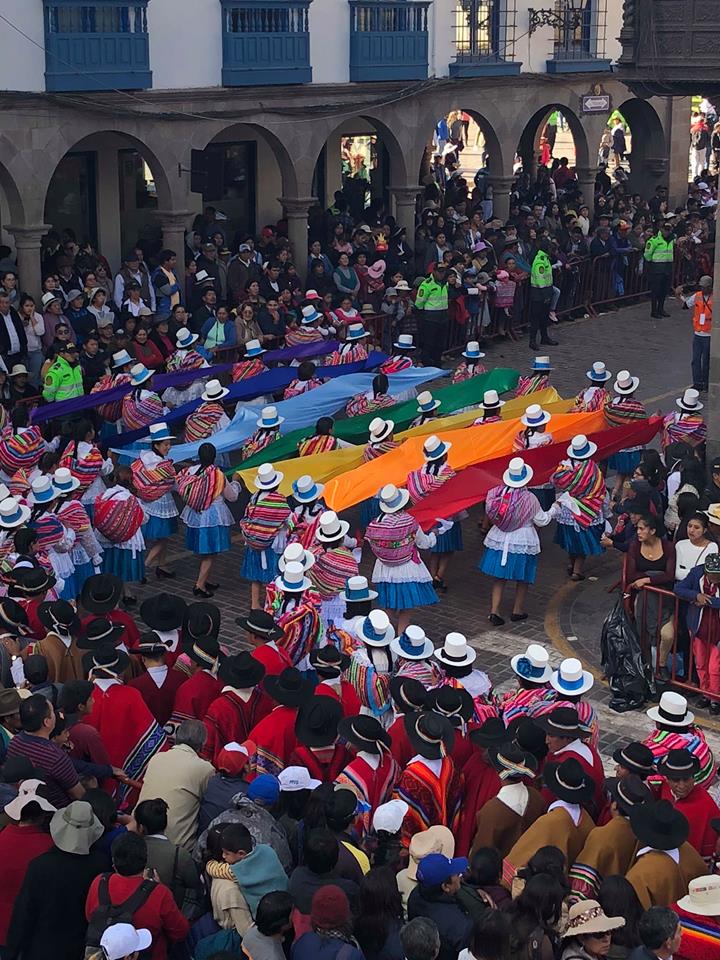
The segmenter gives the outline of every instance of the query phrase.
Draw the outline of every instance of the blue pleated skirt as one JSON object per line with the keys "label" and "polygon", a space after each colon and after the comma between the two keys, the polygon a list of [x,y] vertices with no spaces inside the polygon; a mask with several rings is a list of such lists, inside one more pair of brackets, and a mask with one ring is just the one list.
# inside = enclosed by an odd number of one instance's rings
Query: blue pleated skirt
{"label": "blue pleated skirt", "polygon": [[482,572],[496,579],[524,582],[532,584],[536,581],[538,554],[533,555],[521,553],[507,553],[505,566],[501,564],[503,551],[485,547],[479,566]]}
{"label": "blue pleated skirt", "polygon": [[604,552],[603,548],[600,543],[600,537],[604,529],[604,523],[599,523],[587,528],[576,529],[574,525],[562,523],[557,521],[554,537],[554,541],[571,556],[580,556],[585,557],[600,554]]}
{"label": "blue pleated skirt", "polygon": [[404,610],[438,603],[439,599],[431,582],[408,582],[392,583],[379,581],[372,584],[378,593],[377,606],[383,609]]}
{"label": "blue pleated skirt", "polygon": [[135,582],[141,582],[145,577],[145,550],[133,555],[133,551],[114,547],[105,547],[103,555],[102,572],[108,574],[114,574],[126,583]]}
{"label": "blue pleated skirt", "polygon": [[[279,575],[278,556],[270,547],[262,551],[245,546],[240,573],[241,577],[252,582],[257,582],[265,584],[272,582]],[[263,567],[262,561],[263,555],[265,559],[265,567]]]}
{"label": "blue pleated skirt", "polygon": [[212,555],[230,551],[230,527],[220,525],[210,527],[186,527],[185,536],[186,547],[194,553],[201,555]]}
{"label": "blue pleated skirt", "polygon": [[76,564],[74,575],[73,577],[74,581],[75,593],[77,597],[81,592],[84,584],[87,579],[95,574],[95,566],[89,561],[80,565]]}
{"label": "blue pleated skirt", "polygon": [[453,527],[447,532],[443,534],[437,535],[435,546],[431,548],[430,552],[436,554],[453,553],[463,550],[463,544],[462,527],[460,521],[455,521]]}
{"label": "blue pleated skirt", "polygon": [[150,515],[147,521],[142,527],[142,532],[146,542],[167,539],[177,533],[178,527],[178,517],[158,517]]}
{"label": "blue pleated skirt", "polygon": [[77,572],[78,568],[76,568],[75,572],[64,580],[64,585],[62,590],[59,594],[59,599],[70,601],[76,600],[78,595],[79,595],[80,589],[77,585]]}
{"label": "blue pleated skirt", "polygon": [[613,469],[618,473],[625,476],[631,476],[641,459],[642,454],[642,450],[631,450],[629,451],[621,450],[609,458],[608,463],[609,468]]}
{"label": "blue pleated skirt", "polygon": [[378,497],[372,497],[361,502],[361,526],[363,530],[366,529],[369,524],[380,515],[379,501]]}

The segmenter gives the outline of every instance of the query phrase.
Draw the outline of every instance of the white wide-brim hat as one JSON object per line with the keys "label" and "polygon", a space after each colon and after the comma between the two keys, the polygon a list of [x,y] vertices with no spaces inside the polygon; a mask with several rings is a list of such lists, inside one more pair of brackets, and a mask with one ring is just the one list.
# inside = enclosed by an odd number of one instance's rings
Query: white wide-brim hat
{"label": "white wide-brim hat", "polygon": [[359,624],[356,630],[356,635],[361,642],[373,647],[385,647],[389,646],[395,635],[394,629],[386,613],[381,610],[372,610]]}
{"label": "white wide-brim hat", "polygon": [[270,428],[279,425],[284,422],[285,418],[279,415],[275,406],[269,406],[262,409],[261,414],[256,423],[258,427],[265,428]]}
{"label": "white wide-brim hat", "polygon": [[667,726],[682,728],[688,727],[694,723],[695,717],[693,713],[688,710],[687,700],[684,696],[673,691],[665,691],[662,695],[659,703],[646,711],[646,715],[654,722]]}
{"label": "white wide-brim hat", "polygon": [[376,443],[381,441],[392,434],[395,428],[394,420],[384,419],[380,417],[376,417],[369,424],[369,440]]}
{"label": "white wide-brim hat", "polygon": [[61,495],[65,495],[77,490],[80,486],[80,480],[72,475],[68,468],[57,468],[54,473],[52,479],[53,486]]}
{"label": "white wide-brim hat", "polygon": [[678,905],[682,910],[695,915],[716,917],[720,916],[720,875],[707,875],[691,880],[688,887],[688,894],[677,901]]}
{"label": "white wide-brim hat", "polygon": [[417,404],[418,402],[417,412],[423,414],[431,412],[439,407],[442,401],[433,398],[432,394],[428,391],[424,391],[417,395]]}
{"label": "white wide-brim hat", "polygon": [[469,646],[465,636],[457,632],[452,632],[447,634],[443,646],[435,650],[434,655],[437,660],[446,665],[453,667],[460,667],[469,665],[475,661],[477,654],[475,650]]}
{"label": "white wide-brim hat", "polygon": [[199,340],[199,335],[189,331],[189,335],[186,336],[181,332],[189,329],[182,326],[176,335],[176,347],[179,349],[184,349],[190,347]]}
{"label": "white wide-brim hat", "polygon": [[640,382],[639,377],[631,376],[628,370],[624,370],[619,372],[613,386],[613,390],[618,394],[623,395],[630,394],[636,391]]}
{"label": "white wide-brim hat", "polygon": [[531,481],[534,474],[533,468],[529,465],[520,457],[516,457],[511,459],[506,470],[504,472],[502,478],[505,485],[512,488],[520,488],[525,486]]}
{"label": "white wide-brim hat", "polygon": [[435,435],[431,435],[423,444],[423,455],[427,461],[431,462],[441,458],[447,454],[452,447],[452,443],[443,441]]}
{"label": "white wide-brim hat", "polygon": [[434,645],[421,627],[414,625],[409,625],[403,633],[393,639],[390,644],[390,651],[397,656],[409,660],[422,660],[429,659],[435,652]]}
{"label": "white wide-brim hat", "polygon": [[228,388],[222,386],[219,380],[215,379],[211,379],[206,385],[205,389],[201,395],[201,399],[208,402],[219,401],[226,397],[230,392]]}
{"label": "white wide-brim hat", "polygon": [[9,497],[0,502],[0,529],[12,529],[22,525],[28,521],[31,515],[31,509],[23,504],[21,504],[17,498]]}
{"label": "white wide-brim hat", "polygon": [[341,537],[346,536],[350,528],[349,522],[339,519],[335,511],[329,510],[323,513],[320,517],[318,527],[315,534],[316,539],[320,542],[333,542]]}
{"label": "white wide-brim hat", "polygon": [[370,588],[368,582],[367,578],[361,575],[357,575],[347,579],[344,590],[339,593],[338,597],[343,603],[364,602],[373,600],[378,597],[378,593]]}
{"label": "white wide-brim hat", "polygon": [[544,684],[550,681],[553,671],[550,665],[548,651],[541,644],[530,644],[524,654],[519,654],[512,657],[510,663],[512,670],[520,677],[535,684]]}
{"label": "white wide-brim hat", "polygon": [[290,562],[285,564],[285,568],[282,574],[276,578],[275,583],[276,588],[284,593],[293,592],[303,592],[312,586],[310,579],[305,576],[305,572],[302,563]]}
{"label": "white wide-brim hat", "polygon": [[487,409],[501,408],[505,403],[505,401],[500,399],[497,390],[489,390],[484,392],[483,397],[482,406]]}
{"label": "white wide-brim hat", "polygon": [[583,434],[574,436],[567,449],[567,453],[570,458],[577,460],[581,460],[588,459],[596,453],[598,448],[596,443],[590,440]]}
{"label": "white wide-brim hat", "polygon": [[315,482],[310,475],[304,475],[292,482],[292,487],[293,497],[300,503],[311,503],[320,498],[325,490],[324,484]]}
{"label": "white wide-brim hat", "polygon": [[579,696],[591,689],[594,684],[594,677],[592,673],[583,669],[581,661],[576,658],[568,658],[562,661],[558,670],[553,671],[550,681],[551,686],[561,694],[572,696]]}
{"label": "white wide-brim hat", "polygon": [[388,514],[392,514],[401,510],[407,505],[410,499],[410,493],[404,488],[398,489],[394,484],[387,484],[381,488],[378,499],[381,512]]}
{"label": "white wide-brim hat", "polygon": [[586,377],[593,382],[605,382],[611,379],[612,375],[610,371],[608,371],[603,361],[597,361],[592,364],[591,369],[586,372]]}
{"label": "white wide-brim hat", "polygon": [[551,419],[551,414],[542,408],[540,404],[530,404],[526,409],[520,420],[522,424],[528,427],[536,428],[547,424]]}
{"label": "white wide-brim hat", "polygon": [[704,406],[699,400],[699,392],[693,388],[689,388],[684,391],[684,395],[676,400],[676,405],[684,412],[696,412],[702,410]]}
{"label": "white wide-brim hat", "polygon": [[278,567],[281,573],[284,573],[288,563],[300,563],[306,572],[315,565],[316,560],[315,556],[311,551],[306,549],[298,542],[295,542],[286,546],[284,551],[278,561]]}
{"label": "white wide-brim hat", "polygon": [[285,475],[282,472],[275,470],[272,464],[266,464],[259,465],[254,482],[254,486],[260,490],[276,488],[282,481]]}
{"label": "white wide-brim hat", "polygon": [[471,341],[467,343],[465,350],[461,353],[464,358],[475,360],[483,358],[487,355],[480,351],[480,346],[478,341]]}

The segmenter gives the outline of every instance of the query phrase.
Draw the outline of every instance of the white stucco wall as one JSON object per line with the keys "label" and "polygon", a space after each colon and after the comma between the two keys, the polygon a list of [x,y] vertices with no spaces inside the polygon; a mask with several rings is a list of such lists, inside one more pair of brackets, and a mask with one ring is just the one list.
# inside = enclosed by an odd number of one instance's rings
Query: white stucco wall
{"label": "white stucco wall", "polygon": [[193,0],[191,5],[178,5],[177,0],[149,0],[147,14],[150,43],[150,65],[153,75],[153,89],[204,88],[220,86],[222,63],[222,32],[221,5],[219,0]]}
{"label": "white stucco wall", "polygon": [[313,83],[348,83],[349,77],[350,10],[345,0],[312,0],[309,10],[310,36],[310,57],[312,68]]}
{"label": "white stucco wall", "polygon": [[44,91],[45,85],[44,25],[42,0],[1,0],[0,5],[3,15],[20,30],[34,41],[39,47],[4,23],[0,24],[0,90]]}

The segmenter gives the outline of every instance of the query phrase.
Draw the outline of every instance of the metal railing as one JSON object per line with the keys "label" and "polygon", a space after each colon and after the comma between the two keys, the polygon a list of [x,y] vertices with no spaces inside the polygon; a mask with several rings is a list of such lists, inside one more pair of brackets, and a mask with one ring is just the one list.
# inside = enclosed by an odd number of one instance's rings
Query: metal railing
{"label": "metal railing", "polygon": [[401,0],[397,3],[390,0],[354,0],[350,3],[351,19],[351,33],[363,32],[386,33],[426,33],[428,28],[427,14],[429,2],[416,3],[411,0]]}
{"label": "metal railing", "polygon": [[454,12],[454,43],[456,50],[456,63],[475,63],[483,61],[514,60],[516,17],[516,7],[515,0],[456,0]]}
{"label": "metal railing", "polygon": [[560,61],[583,61],[591,59],[605,59],[606,12],[606,0],[585,0],[579,13],[575,7],[566,0],[556,0],[555,8],[556,20],[553,53],[553,59]]}

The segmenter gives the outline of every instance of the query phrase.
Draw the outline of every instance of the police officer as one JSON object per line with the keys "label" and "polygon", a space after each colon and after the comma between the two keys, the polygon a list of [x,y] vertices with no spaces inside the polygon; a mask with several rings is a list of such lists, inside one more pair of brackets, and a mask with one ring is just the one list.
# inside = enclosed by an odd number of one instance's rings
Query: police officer
{"label": "police officer", "polygon": [[548,255],[549,243],[543,237],[538,244],[538,249],[532,262],[530,284],[530,306],[529,345],[532,350],[538,350],[537,337],[540,332],[540,342],[544,345],[555,346],[559,343],[548,336],[549,311],[552,298],[553,276],[551,263]]}
{"label": "police officer", "polygon": [[46,402],[57,402],[84,396],[82,369],[79,363],[79,355],[77,345],[71,341],[62,345],[57,358],[47,371],[43,386],[43,397]]}
{"label": "police officer", "polygon": [[649,238],[646,244],[644,252],[644,259],[648,269],[648,278],[651,295],[651,319],[659,319],[670,316],[664,309],[664,301],[670,290],[672,281],[674,250],[673,225],[670,218],[663,221],[657,234]]}

